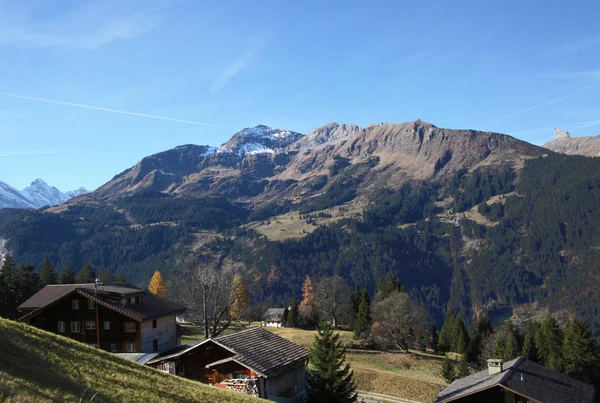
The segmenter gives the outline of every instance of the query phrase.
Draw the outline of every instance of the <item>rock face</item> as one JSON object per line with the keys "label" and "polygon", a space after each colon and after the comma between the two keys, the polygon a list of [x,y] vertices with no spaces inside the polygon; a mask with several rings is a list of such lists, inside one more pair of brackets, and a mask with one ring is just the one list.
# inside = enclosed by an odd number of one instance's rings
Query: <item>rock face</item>
{"label": "rock face", "polygon": [[316,129],[307,135],[287,130],[275,129],[262,125],[240,131],[220,147],[185,145],[147,157],[88,196],[84,200],[112,200],[149,190],[184,197],[200,197],[211,194],[225,196],[234,201],[259,205],[266,202],[310,196],[327,190],[345,175],[358,175],[355,181],[362,196],[379,187],[399,188],[405,181],[424,180],[445,183],[457,169],[471,170],[483,165],[500,166],[520,166],[524,159],[545,154],[544,149],[503,134],[465,130],[441,129],[429,123],[418,121],[395,124],[381,123],[361,128],[355,125],[332,123]]}
{"label": "rock face", "polygon": [[556,152],[572,155],[581,155],[591,157],[596,157],[600,156],[600,135],[596,136],[578,137],[571,137],[569,133],[559,129],[555,129],[555,138],[549,142],[543,145],[543,147]]}

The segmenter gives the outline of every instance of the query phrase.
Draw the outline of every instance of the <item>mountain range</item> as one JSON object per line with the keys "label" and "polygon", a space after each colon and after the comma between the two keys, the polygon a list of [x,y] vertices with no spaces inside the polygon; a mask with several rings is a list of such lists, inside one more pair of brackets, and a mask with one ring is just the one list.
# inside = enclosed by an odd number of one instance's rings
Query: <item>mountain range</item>
{"label": "mountain range", "polygon": [[[0,244],[20,263],[40,265],[46,255],[60,268],[70,265],[76,270],[86,262],[112,273],[123,273],[130,281],[144,283],[157,268],[174,277],[183,270],[181,262],[191,256],[244,267],[244,275],[255,301],[299,298],[304,278],[340,274],[352,288],[355,284],[374,292],[376,279],[387,274],[396,274],[414,298],[425,305],[438,324],[448,308],[467,318],[482,312],[504,316],[524,311],[535,314],[542,310],[582,315],[600,337],[600,322],[590,306],[600,304],[600,262],[597,203],[600,198],[600,159],[565,155],[499,133],[439,128],[421,120],[396,124],[381,123],[364,127],[348,124],[331,123],[305,134],[262,126],[243,129],[219,147],[185,144],[144,158],[97,189],[53,207],[32,211],[0,210]],[[570,139],[558,131],[559,137],[550,147]],[[563,152],[578,153],[584,149],[563,146]]]}
{"label": "mountain range", "polygon": [[55,205],[63,203],[75,197],[89,193],[89,191],[82,187],[76,190],[66,192],[62,192],[55,187],[49,185],[41,179],[38,178],[31,183],[31,185],[20,191],[4,182],[0,181],[0,208],[32,208],[36,209],[42,207]]}
{"label": "mountain range", "polygon": [[543,145],[543,147],[561,153],[572,155],[582,155],[590,157],[600,157],[600,135],[596,136],[575,137],[571,137],[570,133],[559,129],[555,129],[555,138],[547,143]]}

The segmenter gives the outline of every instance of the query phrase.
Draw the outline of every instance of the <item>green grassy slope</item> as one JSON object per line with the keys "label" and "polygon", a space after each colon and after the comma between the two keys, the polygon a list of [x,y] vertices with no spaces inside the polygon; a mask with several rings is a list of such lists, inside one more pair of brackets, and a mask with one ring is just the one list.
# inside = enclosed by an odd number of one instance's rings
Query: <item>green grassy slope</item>
{"label": "green grassy slope", "polygon": [[170,375],[130,362],[80,343],[16,322],[0,318],[0,401],[15,402],[80,402],[89,402],[93,395],[98,392],[92,402],[257,402],[261,400],[237,393],[226,391]]}

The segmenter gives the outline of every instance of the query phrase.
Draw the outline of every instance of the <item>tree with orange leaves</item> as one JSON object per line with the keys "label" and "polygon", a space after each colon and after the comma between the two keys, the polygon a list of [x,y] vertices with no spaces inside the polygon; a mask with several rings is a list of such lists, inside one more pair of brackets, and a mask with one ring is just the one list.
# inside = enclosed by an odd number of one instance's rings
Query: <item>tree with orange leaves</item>
{"label": "tree with orange leaves", "polygon": [[149,283],[148,288],[149,292],[164,298],[168,298],[169,294],[166,282],[161,273],[157,269],[153,275]]}
{"label": "tree with orange leaves", "polygon": [[308,275],[304,282],[302,289],[303,294],[303,298],[300,304],[299,312],[301,317],[306,324],[310,326],[315,324],[317,320],[317,312],[316,291],[315,287],[312,281]]}

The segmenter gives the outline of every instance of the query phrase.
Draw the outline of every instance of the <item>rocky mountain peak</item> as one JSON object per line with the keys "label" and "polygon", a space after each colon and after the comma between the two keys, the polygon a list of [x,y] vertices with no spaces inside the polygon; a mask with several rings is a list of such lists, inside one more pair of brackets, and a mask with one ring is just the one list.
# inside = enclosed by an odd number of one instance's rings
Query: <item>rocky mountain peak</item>
{"label": "rocky mountain peak", "polygon": [[571,137],[569,132],[561,130],[562,129],[555,128],[554,131],[555,135],[555,139],[571,138],[569,137]]}
{"label": "rocky mountain peak", "polygon": [[287,130],[275,128],[263,125],[259,125],[251,128],[246,128],[235,134],[229,141],[225,143],[218,149],[217,153],[224,153],[237,154],[240,158],[247,154],[256,154],[269,153],[273,155],[304,136],[299,133]]}
{"label": "rocky mountain peak", "polygon": [[357,125],[351,124],[339,124],[335,122],[332,122],[314,130],[298,143],[300,146],[312,147],[324,144],[331,144],[336,143],[357,133],[361,130]]}

